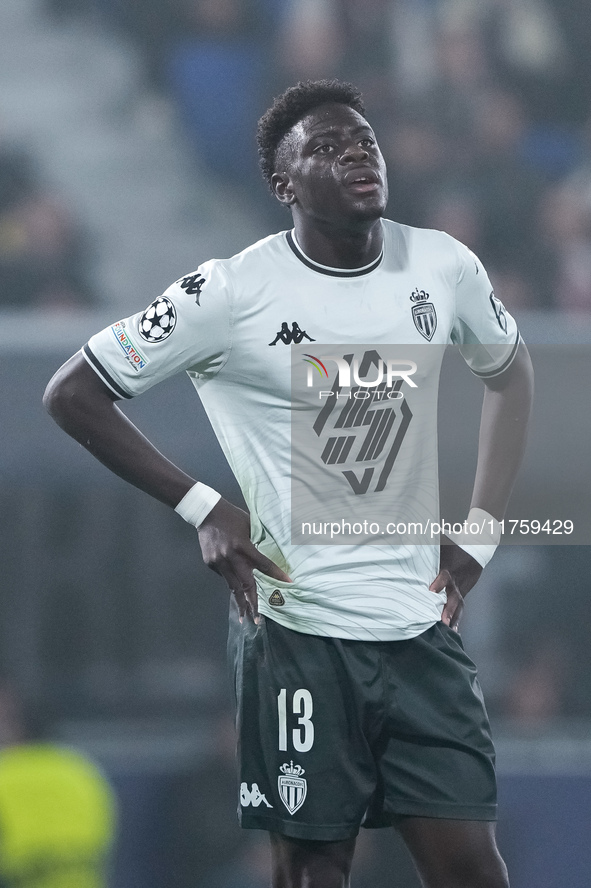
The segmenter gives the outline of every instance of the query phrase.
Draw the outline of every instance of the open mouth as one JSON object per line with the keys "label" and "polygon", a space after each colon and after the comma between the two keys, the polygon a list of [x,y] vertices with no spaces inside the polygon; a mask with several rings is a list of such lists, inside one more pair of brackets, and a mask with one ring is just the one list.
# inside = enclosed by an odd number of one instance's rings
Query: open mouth
{"label": "open mouth", "polygon": [[379,179],[375,172],[369,170],[363,171],[349,172],[345,177],[345,184],[348,189],[358,193],[373,192],[379,188]]}

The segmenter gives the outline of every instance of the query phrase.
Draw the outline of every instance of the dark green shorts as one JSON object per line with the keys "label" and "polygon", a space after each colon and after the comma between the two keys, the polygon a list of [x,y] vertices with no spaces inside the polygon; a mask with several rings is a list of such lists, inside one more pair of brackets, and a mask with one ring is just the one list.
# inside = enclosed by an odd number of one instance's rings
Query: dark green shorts
{"label": "dark green shorts", "polygon": [[475,666],[464,651],[459,635],[440,622],[414,639],[388,642],[351,641],[297,633],[263,617],[258,627],[246,619],[241,627],[234,606],[230,619],[229,658],[234,669],[237,703],[239,781],[240,785],[239,819],[242,827],[262,829],[297,838],[337,841],[356,835],[360,827],[391,826],[398,815],[474,820],[496,820],[496,788],[493,744]]}

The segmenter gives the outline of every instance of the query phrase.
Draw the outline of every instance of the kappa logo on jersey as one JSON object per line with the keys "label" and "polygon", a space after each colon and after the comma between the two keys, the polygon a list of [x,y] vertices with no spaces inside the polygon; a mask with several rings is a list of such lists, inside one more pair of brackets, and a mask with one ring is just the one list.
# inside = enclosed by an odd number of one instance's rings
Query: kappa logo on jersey
{"label": "kappa logo on jersey", "polygon": [[272,606],[279,607],[285,605],[285,600],[279,589],[275,589],[272,593],[269,598],[269,602]]}
{"label": "kappa logo on jersey", "polygon": [[289,327],[287,322],[283,322],[280,329],[277,333],[275,339],[269,343],[270,346],[274,346],[280,341],[288,345],[293,343],[300,344],[304,338],[312,342],[316,341],[305,332],[301,330],[297,322],[292,322],[291,329]]}
{"label": "kappa logo on jersey", "polygon": [[494,295],[494,291],[492,291],[489,297],[496,318],[499,325],[505,334],[507,333],[508,324],[505,309],[501,301]]}
{"label": "kappa logo on jersey", "polygon": [[285,763],[279,768],[283,775],[278,778],[279,797],[292,816],[304,803],[307,793],[307,781],[301,776],[306,772],[300,765],[294,765],[292,760],[289,764]]}
{"label": "kappa logo on jersey", "polygon": [[423,290],[415,289],[410,297],[411,300],[416,303],[412,308],[412,315],[415,326],[421,335],[430,342],[435,332],[437,325],[437,318],[435,308],[431,303],[426,301],[431,297]]}
{"label": "kappa logo on jersey", "polygon": [[134,344],[125,331],[123,322],[118,322],[111,327],[117,341],[127,360],[137,373],[144,368],[149,360],[139,352]]}
{"label": "kappa logo on jersey", "polygon": [[[337,372],[330,394],[314,422],[313,430],[325,445],[320,456],[325,465],[338,467],[346,463],[360,465],[359,469],[340,470],[356,496],[366,494],[371,488],[373,492],[380,492],[384,490],[412,418],[412,412],[401,391],[404,378],[399,378],[395,382],[381,381],[370,388],[360,385],[351,387],[343,405],[339,399],[343,396]],[[384,362],[378,352],[373,349],[365,352],[357,370],[357,379],[366,379],[373,366],[383,375]],[[354,361],[354,354],[343,355],[343,360],[352,365]]]}
{"label": "kappa logo on jersey", "polygon": [[190,295],[195,295],[195,303],[200,306],[200,299],[201,291],[206,279],[199,274],[195,274],[186,276],[181,279],[178,282],[181,288],[186,291]]}
{"label": "kappa logo on jersey", "polygon": [[141,317],[139,323],[139,332],[143,339],[150,343],[154,343],[162,341],[170,336],[176,325],[176,311],[172,302],[166,296],[160,297],[148,307]]}
{"label": "kappa logo on jersey", "polygon": [[269,808],[273,807],[268,801],[263,793],[261,793],[257,783],[253,783],[250,791],[246,782],[242,782],[240,788],[240,803],[242,807],[247,807],[251,805],[254,807],[258,807],[263,803]]}

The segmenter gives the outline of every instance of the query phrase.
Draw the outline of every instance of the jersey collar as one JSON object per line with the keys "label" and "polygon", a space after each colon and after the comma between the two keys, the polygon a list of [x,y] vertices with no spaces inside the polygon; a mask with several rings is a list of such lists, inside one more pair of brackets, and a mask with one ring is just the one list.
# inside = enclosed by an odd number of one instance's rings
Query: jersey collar
{"label": "jersey collar", "polygon": [[295,234],[295,230],[286,231],[286,237],[288,245],[299,260],[309,268],[323,274],[341,278],[350,278],[365,275],[373,271],[381,264],[383,257],[383,246],[378,257],[369,264],[365,266],[358,268],[346,270],[323,265],[312,260],[303,252],[297,241]]}

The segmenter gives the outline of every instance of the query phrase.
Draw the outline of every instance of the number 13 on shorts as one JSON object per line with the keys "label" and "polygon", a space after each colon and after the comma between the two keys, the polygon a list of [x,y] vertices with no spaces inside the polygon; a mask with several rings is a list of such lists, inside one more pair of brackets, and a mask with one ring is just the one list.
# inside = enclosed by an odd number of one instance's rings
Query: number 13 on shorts
{"label": "number 13 on shorts", "polygon": [[279,692],[277,700],[278,708],[278,744],[279,751],[288,751],[288,704],[291,713],[297,717],[297,726],[291,732],[292,745],[296,752],[307,752],[312,748],[314,741],[314,726],[311,720],[313,713],[313,703],[311,693],[306,689],[300,689],[296,690],[289,705],[287,691],[284,687]]}

